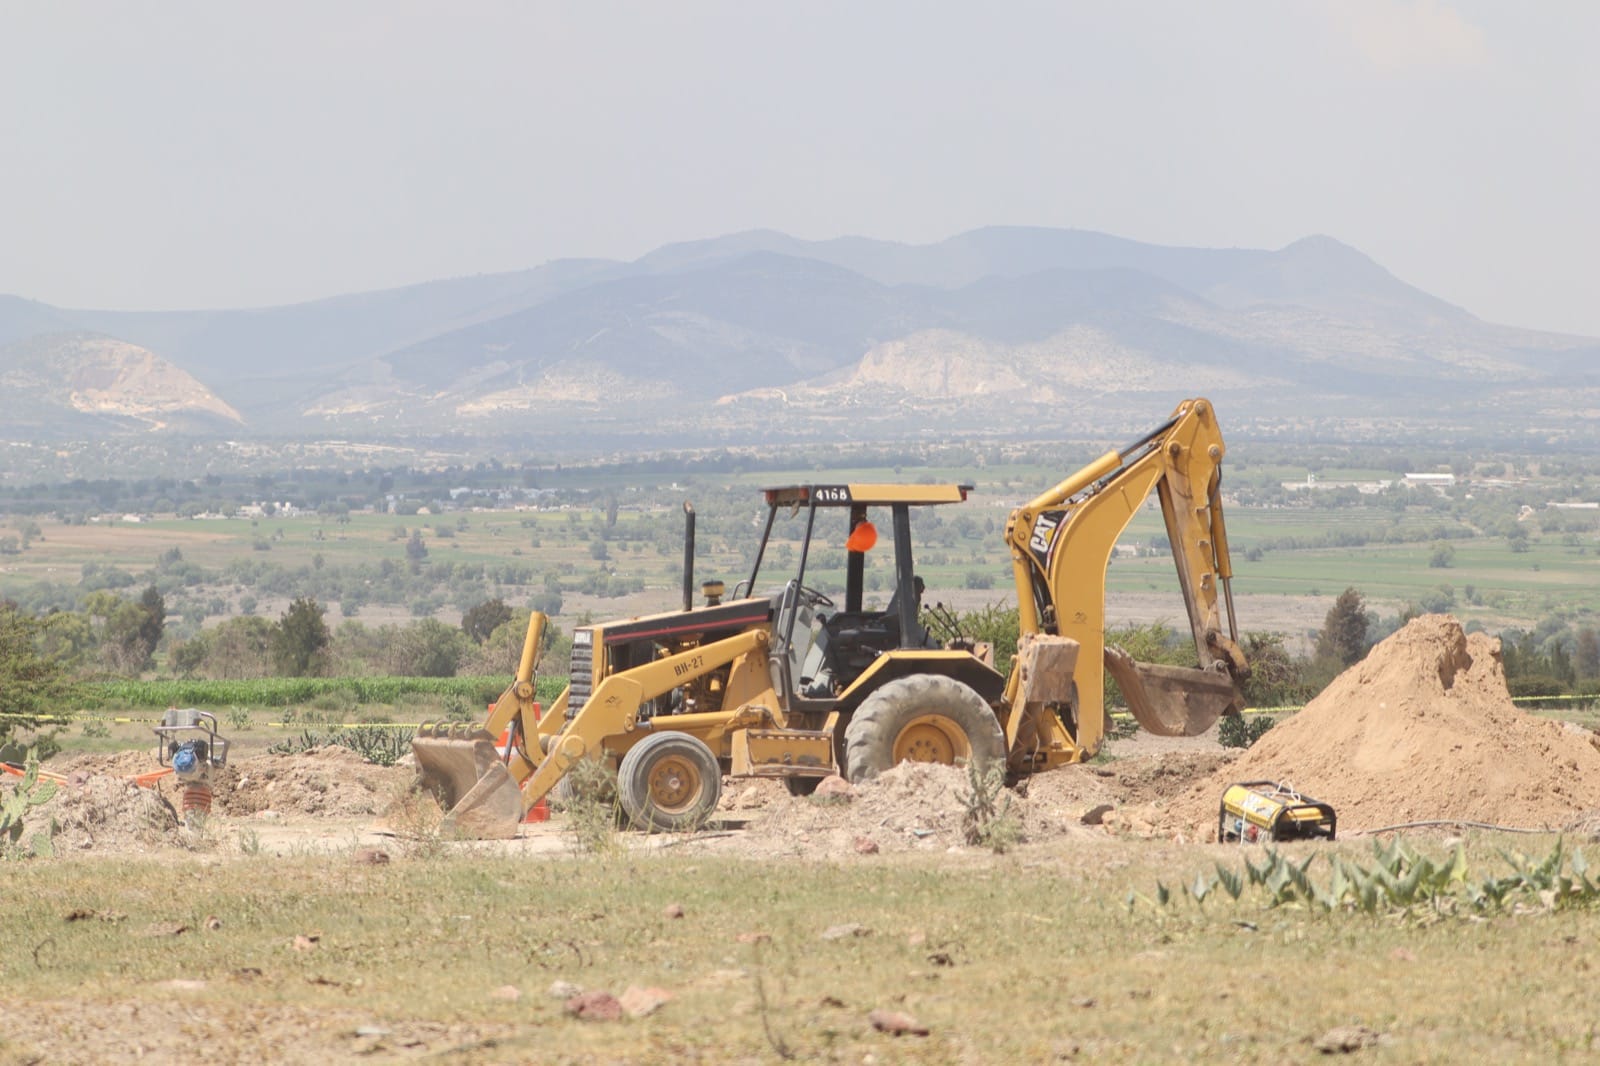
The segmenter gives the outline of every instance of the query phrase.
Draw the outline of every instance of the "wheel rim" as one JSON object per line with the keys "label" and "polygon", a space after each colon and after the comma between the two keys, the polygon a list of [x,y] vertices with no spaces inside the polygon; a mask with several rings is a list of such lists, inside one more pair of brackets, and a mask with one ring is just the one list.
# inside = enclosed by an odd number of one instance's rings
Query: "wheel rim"
{"label": "wheel rim", "polygon": [[893,758],[895,763],[908,761],[952,765],[959,759],[970,759],[971,747],[966,735],[944,715],[930,714],[917,717],[906,724],[896,737],[893,747]]}
{"label": "wheel rim", "polygon": [[699,770],[689,758],[678,755],[667,755],[656,762],[651,768],[648,775],[648,792],[651,803],[662,812],[670,814],[682,813],[692,808],[702,792],[703,784]]}

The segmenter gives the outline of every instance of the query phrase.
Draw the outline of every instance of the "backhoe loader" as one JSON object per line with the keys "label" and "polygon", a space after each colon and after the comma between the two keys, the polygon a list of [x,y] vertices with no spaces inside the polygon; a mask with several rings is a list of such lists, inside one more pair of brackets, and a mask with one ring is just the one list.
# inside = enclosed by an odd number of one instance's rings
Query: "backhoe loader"
{"label": "backhoe loader", "polygon": [[[1242,706],[1237,685],[1249,674],[1233,618],[1230,562],[1219,493],[1223,443],[1210,402],[1193,398],[1135,443],[1106,454],[1014,511],[1005,526],[1019,605],[1020,645],[1008,676],[996,671],[991,648],[962,636],[948,612],[923,611],[910,534],[914,509],[961,503],[972,486],[820,483],[765,489],[765,525],[749,575],[726,598],[721,582],[706,582],[702,605],[693,604],[693,509],[687,504],[683,609],[575,629],[568,687],[540,716],[532,680],[546,618],[532,614],[517,675],[481,726],[424,726],[413,743],[421,781],[445,807],[445,830],[476,838],[515,836],[525,811],[543,799],[583,759],[615,771],[620,805],[632,824],[645,831],[691,829],[716,808],[723,776],[780,778],[795,794],[807,794],[828,774],[861,783],[907,759],[1001,769],[1011,780],[1091,757],[1104,738],[1103,671],[1110,669],[1140,726],[1163,735],[1196,735]],[[1153,489],[1158,493],[1194,637],[1197,669],[1142,664],[1104,641],[1105,574],[1115,542]],[[796,568],[777,587],[757,592],[778,519],[804,519]],[[867,564],[886,516],[890,543],[893,595],[882,609],[865,604]],[[843,604],[805,583],[816,552],[845,546]],[[505,756],[494,745],[503,730],[510,734]]]}

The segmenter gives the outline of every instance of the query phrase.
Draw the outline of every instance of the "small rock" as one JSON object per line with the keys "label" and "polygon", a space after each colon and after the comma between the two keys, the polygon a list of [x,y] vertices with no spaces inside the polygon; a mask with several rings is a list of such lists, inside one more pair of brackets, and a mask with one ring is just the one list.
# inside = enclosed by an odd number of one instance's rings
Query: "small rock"
{"label": "small rock", "polygon": [[821,780],[814,791],[813,796],[819,798],[839,798],[848,799],[854,796],[856,790],[851,784],[839,775],[832,775]]}
{"label": "small rock", "polygon": [[1094,997],[1079,997],[1071,1001],[1073,1006],[1084,1009],[1096,1007],[1097,1001]]}
{"label": "small rock", "polygon": [[907,945],[913,947],[917,947],[926,943],[927,937],[925,931],[917,930],[910,933],[907,938]]}
{"label": "small rock", "polygon": [[1106,815],[1114,810],[1114,805],[1102,803],[1094,806],[1085,812],[1080,818],[1080,822],[1085,825],[1102,825]]}
{"label": "small rock", "polygon": [[565,1003],[565,1010],[581,1020],[600,1021],[618,1021],[622,1018],[623,1008],[618,999],[605,991],[591,991],[574,996]]}
{"label": "small rock", "polygon": [[674,902],[664,907],[663,912],[663,917],[667,919],[682,919],[685,915],[685,910],[681,903]]}
{"label": "small rock", "polygon": [[196,991],[205,989],[207,985],[206,981],[194,979],[172,979],[157,983],[156,987],[164,989],[186,991]]}
{"label": "small rock", "polygon": [[515,1002],[521,999],[521,992],[519,988],[513,985],[503,985],[492,990],[489,995],[491,999],[509,1002]]}
{"label": "small rock", "polygon": [[737,810],[747,810],[758,809],[767,805],[760,786],[752,785],[740,791],[729,801],[729,806]]}
{"label": "small rock", "polygon": [[757,931],[751,931],[738,934],[736,939],[740,943],[765,943],[770,942],[772,938],[769,933]]}
{"label": "small rock", "polygon": [[565,1000],[571,1000],[582,995],[584,990],[579,985],[559,979],[552,982],[547,991],[547,995],[553,998]]}
{"label": "small rock", "polygon": [[1316,1050],[1324,1054],[1339,1054],[1348,1053],[1379,1045],[1383,1035],[1363,1025],[1337,1027],[1328,1031],[1314,1041],[1313,1046]]}
{"label": "small rock", "polygon": [[673,998],[671,993],[658,987],[645,987],[629,986],[619,999],[621,1007],[630,1018],[641,1018],[652,1014],[662,1006]]}
{"label": "small rock", "polygon": [[906,1013],[882,1010],[873,1010],[868,1014],[868,1019],[874,1029],[896,1036],[906,1035],[927,1036],[931,1030]]}
{"label": "small rock", "polygon": [[870,935],[871,930],[857,923],[846,923],[830,927],[823,932],[820,938],[826,941],[832,941]]}
{"label": "small rock", "polygon": [[206,930],[214,932],[220,930],[223,925],[222,921],[218,916],[212,915],[208,915],[204,920],[203,925]]}
{"label": "small rock", "polygon": [[302,952],[308,952],[316,949],[320,940],[319,936],[296,935],[292,942],[292,946],[295,951]]}
{"label": "small rock", "polygon": [[381,849],[373,848],[363,848],[356,851],[353,856],[353,861],[358,864],[377,865],[388,864],[391,860],[389,854]]}
{"label": "small rock", "polygon": [[148,938],[175,937],[191,931],[188,924],[173,922],[154,923],[147,927],[141,935]]}
{"label": "small rock", "polygon": [[863,836],[855,837],[854,844],[855,853],[865,855],[878,854],[880,850],[878,843],[870,838]]}
{"label": "small rock", "polygon": [[1414,953],[1403,947],[1396,947],[1390,952],[1388,956],[1390,960],[1398,962],[1412,962],[1416,961],[1416,957]]}

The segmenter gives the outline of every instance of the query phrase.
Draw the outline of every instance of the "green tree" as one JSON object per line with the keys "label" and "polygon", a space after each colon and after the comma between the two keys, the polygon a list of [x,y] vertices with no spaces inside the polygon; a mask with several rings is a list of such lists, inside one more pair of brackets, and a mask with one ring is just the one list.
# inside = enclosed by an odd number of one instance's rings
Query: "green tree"
{"label": "green tree", "polygon": [[41,655],[35,643],[43,626],[39,620],[22,612],[10,603],[0,603],[0,740],[16,731],[34,728],[38,725],[38,716],[46,711],[53,702],[70,696],[73,689],[60,663]]}
{"label": "green tree", "polygon": [[1363,659],[1367,649],[1368,620],[1364,596],[1351,586],[1341,593],[1328,613],[1317,641],[1318,658],[1331,658],[1345,668]]}
{"label": "green tree", "polygon": [[1449,568],[1452,564],[1456,553],[1454,547],[1446,542],[1436,542],[1433,546],[1428,565],[1432,568]]}
{"label": "green tree", "polygon": [[420,531],[420,529],[412,532],[405,548],[406,557],[413,573],[419,569],[422,562],[427,558],[429,553]]}
{"label": "green tree", "polygon": [[106,667],[118,673],[136,675],[149,668],[154,651],[164,631],[166,613],[164,599],[158,589],[152,585],[147,588],[137,601],[126,600],[107,590],[97,590],[84,599],[85,611],[93,619],[98,619],[99,654]]}
{"label": "green tree", "polygon": [[1290,655],[1281,633],[1249,632],[1244,635],[1243,648],[1251,672],[1241,689],[1246,702],[1255,707],[1274,707],[1304,703],[1314,694],[1306,678],[1305,662]]}
{"label": "green tree", "polygon": [[143,592],[138,603],[143,616],[137,630],[137,636],[145,652],[145,659],[147,663],[164,634],[167,614],[164,598],[155,585],[150,585]]}
{"label": "green tree", "polygon": [[1576,635],[1574,664],[1578,677],[1586,679],[1600,677],[1600,636],[1593,627],[1584,627],[1579,629]]}
{"label": "green tree", "polygon": [[498,627],[511,619],[513,612],[501,598],[496,597],[478,604],[464,613],[461,623],[462,630],[478,645],[483,645]]}
{"label": "green tree", "polygon": [[386,648],[384,665],[387,672],[398,676],[441,677],[454,676],[469,647],[468,639],[459,629],[432,618],[425,618],[405,627],[393,627],[393,635]]}
{"label": "green tree", "polygon": [[273,666],[278,675],[299,677],[320,673],[326,664],[326,651],[331,641],[331,636],[323,618],[325,609],[313,599],[303,597],[295,599],[271,632],[271,655]]}

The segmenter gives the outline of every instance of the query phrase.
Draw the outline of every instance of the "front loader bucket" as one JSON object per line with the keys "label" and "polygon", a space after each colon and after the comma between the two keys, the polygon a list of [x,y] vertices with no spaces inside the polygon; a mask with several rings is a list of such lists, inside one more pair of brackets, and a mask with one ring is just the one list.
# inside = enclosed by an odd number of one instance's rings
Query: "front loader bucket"
{"label": "front loader bucket", "polygon": [[1145,730],[1160,736],[1196,736],[1208,730],[1225,711],[1237,711],[1240,697],[1231,678],[1222,672],[1137,662],[1124,649],[1108,644],[1104,650],[1104,665],[1116,680],[1134,717]]}
{"label": "front loader bucket", "polygon": [[521,792],[496,749],[493,736],[480,729],[468,732],[456,730],[420,731],[411,743],[421,786],[436,798],[446,813],[439,827],[441,833],[471,839],[503,839],[517,837],[524,812]]}

